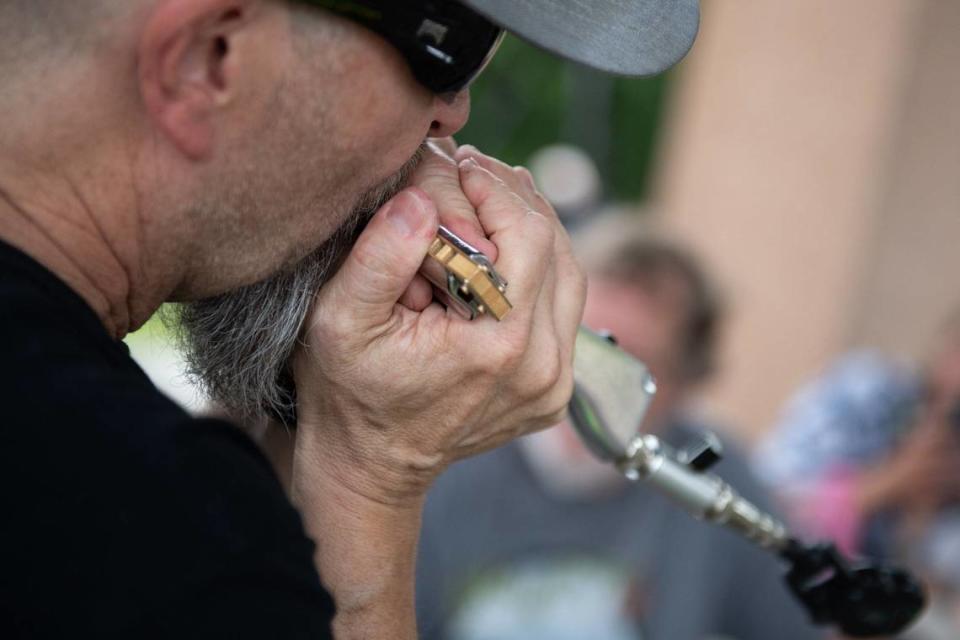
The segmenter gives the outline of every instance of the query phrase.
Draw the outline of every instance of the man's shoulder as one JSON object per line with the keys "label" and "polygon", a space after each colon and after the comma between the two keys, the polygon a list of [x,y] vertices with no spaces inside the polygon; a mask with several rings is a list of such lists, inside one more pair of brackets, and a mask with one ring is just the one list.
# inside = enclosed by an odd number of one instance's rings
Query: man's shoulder
{"label": "man's shoulder", "polygon": [[328,615],[332,606],[321,587],[312,563],[314,547],[267,462],[252,441],[231,424],[205,420],[175,420],[177,413],[170,412],[171,424],[159,425],[157,419],[125,423],[126,433],[116,425],[67,436],[70,427],[46,430],[42,424],[33,426],[43,436],[20,441],[31,445],[0,453],[5,487],[0,491],[6,522],[0,524],[4,578],[0,578],[0,594],[30,624],[56,635],[56,623],[47,613],[50,606],[79,629],[94,630],[102,637],[143,624],[185,624],[177,618],[204,614],[194,608],[193,599],[220,597],[220,604],[255,597],[267,584],[291,598],[281,609],[296,609],[311,601],[317,615]]}
{"label": "man's shoulder", "polygon": [[[239,621],[264,620],[286,612],[317,629],[326,626],[333,606],[322,589],[312,562],[314,548],[270,466],[253,441],[231,424],[214,420],[195,420],[160,393],[131,359],[123,346],[107,336],[93,314],[59,284],[27,263],[23,272],[0,284],[0,338],[7,346],[0,367],[0,541],[0,617],[10,624],[0,623],[0,637],[122,636],[121,630],[139,629],[125,637],[149,637],[138,630],[145,624],[172,630],[168,637],[194,637],[187,624],[231,607],[245,610],[230,613]],[[274,613],[255,608],[263,601]],[[272,629],[255,627],[269,636]]]}

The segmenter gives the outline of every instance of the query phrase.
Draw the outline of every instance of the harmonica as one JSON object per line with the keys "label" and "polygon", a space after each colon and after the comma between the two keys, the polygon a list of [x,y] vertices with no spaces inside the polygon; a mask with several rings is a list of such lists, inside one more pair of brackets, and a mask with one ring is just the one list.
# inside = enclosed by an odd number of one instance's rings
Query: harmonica
{"label": "harmonica", "polygon": [[420,272],[438,291],[443,302],[472,320],[487,313],[500,322],[510,311],[512,306],[506,295],[508,283],[500,276],[487,256],[445,227],[440,225],[438,234],[431,244]]}

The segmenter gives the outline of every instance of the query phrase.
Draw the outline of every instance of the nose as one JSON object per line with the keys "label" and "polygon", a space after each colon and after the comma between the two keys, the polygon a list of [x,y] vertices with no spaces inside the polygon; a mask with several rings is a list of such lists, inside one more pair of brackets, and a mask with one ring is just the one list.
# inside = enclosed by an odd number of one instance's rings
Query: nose
{"label": "nose", "polygon": [[454,94],[438,95],[434,97],[434,118],[430,130],[430,137],[439,138],[449,137],[457,133],[467,122],[470,112],[470,93],[467,89]]}

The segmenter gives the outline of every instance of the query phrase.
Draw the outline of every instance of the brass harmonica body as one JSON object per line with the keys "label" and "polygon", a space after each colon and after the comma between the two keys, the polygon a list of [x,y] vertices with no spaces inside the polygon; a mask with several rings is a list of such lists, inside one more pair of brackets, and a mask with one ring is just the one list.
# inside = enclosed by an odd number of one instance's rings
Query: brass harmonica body
{"label": "brass harmonica body", "polygon": [[442,300],[447,306],[455,309],[471,320],[487,313],[500,322],[510,311],[512,306],[506,295],[507,283],[498,273],[487,256],[445,227],[441,225],[419,272],[436,287]]}

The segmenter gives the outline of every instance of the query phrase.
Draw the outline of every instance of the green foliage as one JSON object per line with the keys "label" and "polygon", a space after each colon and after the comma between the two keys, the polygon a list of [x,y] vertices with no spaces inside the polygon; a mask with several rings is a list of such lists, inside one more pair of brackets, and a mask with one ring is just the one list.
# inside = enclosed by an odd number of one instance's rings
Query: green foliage
{"label": "green foliage", "polygon": [[606,178],[614,194],[623,199],[638,199],[645,195],[652,172],[665,99],[669,76],[663,75],[654,78],[638,80],[620,79],[616,81],[612,108],[613,136]]}
{"label": "green foliage", "polygon": [[473,144],[511,164],[524,164],[535,151],[546,145],[561,142],[581,146],[592,156],[604,177],[607,197],[636,200],[645,194],[668,80],[666,76],[639,80],[610,77],[558,59],[509,35],[490,66],[472,87],[473,112],[470,122],[458,136],[458,141]]}

